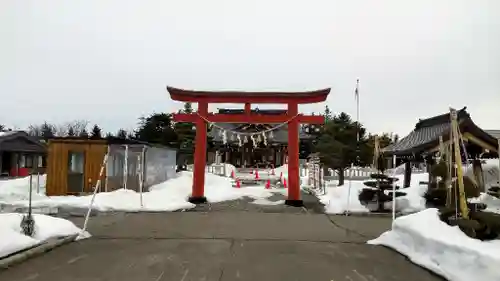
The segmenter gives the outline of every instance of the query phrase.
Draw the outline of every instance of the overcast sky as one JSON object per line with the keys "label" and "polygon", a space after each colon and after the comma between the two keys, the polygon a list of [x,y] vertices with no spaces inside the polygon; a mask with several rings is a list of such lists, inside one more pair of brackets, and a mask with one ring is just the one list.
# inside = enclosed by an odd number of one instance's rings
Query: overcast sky
{"label": "overcast sky", "polygon": [[[467,106],[475,122],[485,129],[500,129],[500,0],[435,0],[395,1],[275,0],[198,0],[128,1],[122,0],[44,1],[0,0],[0,124],[24,128],[33,123],[49,122],[60,123],[73,119],[86,119],[99,124],[107,131],[134,128],[139,116],[153,112],[178,110],[183,104],[171,101],[165,89],[166,85],[206,90],[230,89],[251,90],[289,90],[296,91],[333,87],[327,103],[334,112],[345,111],[355,116],[356,109],[353,91],[356,79],[360,79],[361,122],[372,132],[391,131],[404,135],[411,131],[417,119],[446,112],[451,105],[457,108]],[[323,111],[325,103],[302,106],[302,112]],[[212,109],[228,105],[212,105]]]}

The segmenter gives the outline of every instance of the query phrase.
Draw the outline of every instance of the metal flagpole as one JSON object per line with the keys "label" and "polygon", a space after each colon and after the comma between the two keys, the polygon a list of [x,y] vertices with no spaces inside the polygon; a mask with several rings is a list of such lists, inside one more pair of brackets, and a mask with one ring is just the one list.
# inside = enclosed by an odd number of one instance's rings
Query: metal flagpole
{"label": "metal flagpole", "polygon": [[[355,92],[356,106],[356,158],[355,162],[359,164],[359,110],[359,79],[357,79],[356,84]],[[349,181],[348,192],[347,197],[346,212],[345,211],[346,216],[349,215],[350,201],[351,192],[352,184],[352,174],[354,170],[354,163],[351,163],[351,168],[349,174]]]}
{"label": "metal flagpole", "polygon": [[[358,126],[356,128],[356,134],[357,142],[359,142],[359,109],[360,105],[359,100],[359,79],[357,79],[355,91],[356,107],[356,121]],[[356,155],[357,159],[358,161],[359,159],[359,153]],[[359,148],[359,145],[357,145],[358,147],[356,148]]]}
{"label": "metal flagpole", "polygon": [[[396,191],[396,184],[394,180],[392,183],[392,222],[393,220],[393,223],[396,218],[396,195],[395,197]],[[396,167],[396,163],[397,159],[396,160],[396,156],[394,153],[392,161],[393,167]],[[394,177],[396,173],[395,174],[396,169],[394,168]]]}

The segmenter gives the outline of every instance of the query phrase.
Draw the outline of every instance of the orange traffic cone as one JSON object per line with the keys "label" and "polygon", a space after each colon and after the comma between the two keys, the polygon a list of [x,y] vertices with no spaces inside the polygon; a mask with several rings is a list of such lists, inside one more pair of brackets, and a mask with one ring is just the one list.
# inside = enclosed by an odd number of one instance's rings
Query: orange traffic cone
{"label": "orange traffic cone", "polygon": [[238,178],[236,181],[236,188],[241,188],[241,184]]}
{"label": "orange traffic cone", "polygon": [[269,179],[268,179],[265,186],[265,189],[270,189],[271,186],[270,181]]}
{"label": "orange traffic cone", "polygon": [[286,178],[283,180],[283,184],[284,188],[287,188],[287,182]]}
{"label": "orange traffic cone", "polygon": [[257,170],[255,172],[255,179],[258,180],[259,178],[259,174]]}
{"label": "orange traffic cone", "polygon": [[235,179],[233,178],[235,178],[235,173],[233,169],[231,173],[231,178]]}

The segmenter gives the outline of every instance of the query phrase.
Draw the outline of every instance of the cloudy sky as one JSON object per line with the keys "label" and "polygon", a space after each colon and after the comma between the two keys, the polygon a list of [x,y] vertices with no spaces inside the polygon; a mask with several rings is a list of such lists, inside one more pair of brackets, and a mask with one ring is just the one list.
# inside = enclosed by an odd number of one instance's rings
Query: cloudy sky
{"label": "cloudy sky", "polygon": [[[180,103],[171,101],[165,89],[166,85],[207,90],[228,89],[255,90],[289,90],[296,91],[333,87],[327,103],[334,112],[346,111],[354,116],[356,110],[353,92],[356,79],[360,78],[361,120],[372,132],[393,131],[403,135],[411,131],[417,119],[446,112],[449,106],[460,108],[466,105],[474,120],[485,129],[500,129],[500,0],[440,0],[390,1],[354,0],[346,1],[324,0],[184,0],[142,1],[108,0],[44,0],[0,0],[0,124],[24,128],[33,123],[49,122],[60,123],[73,119],[86,119],[93,123],[99,123],[107,131],[134,127],[139,116],[156,111],[171,112],[181,107]],[[302,112],[322,111],[325,104],[302,106]],[[213,109],[228,105],[212,105]]]}

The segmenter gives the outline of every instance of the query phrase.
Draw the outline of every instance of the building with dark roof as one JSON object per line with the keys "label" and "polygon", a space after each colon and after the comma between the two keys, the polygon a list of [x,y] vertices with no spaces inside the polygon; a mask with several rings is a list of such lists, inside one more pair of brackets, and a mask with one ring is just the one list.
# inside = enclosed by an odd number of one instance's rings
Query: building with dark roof
{"label": "building with dark roof", "polygon": [[0,177],[11,177],[26,176],[34,172],[42,172],[45,165],[45,159],[47,151],[46,145],[38,140],[37,138],[30,136],[24,131],[2,131],[0,134]]}
{"label": "building with dark roof", "polygon": [[[288,129],[286,124],[249,124],[227,123],[216,123],[212,125],[208,134],[214,144],[214,149],[220,156],[222,162],[229,163],[237,167],[246,167],[265,166],[270,165],[279,166],[283,165],[286,161],[288,138]],[[251,114],[276,115],[286,114],[286,110],[264,109],[254,109]],[[219,109],[218,114],[243,114],[245,109]],[[299,133],[299,139],[302,144],[311,140],[313,137],[302,130]],[[255,147],[251,139],[247,135],[247,142],[244,142],[245,134],[256,133],[257,148]],[[208,154],[208,162],[215,162],[214,155]],[[265,133],[267,145],[264,144],[264,140],[261,133]],[[238,137],[239,134],[243,143],[240,148]],[[310,151],[303,151],[303,157],[308,155]],[[224,131],[227,138],[224,145]]]}
{"label": "building with dark roof", "polygon": [[[425,119],[420,119],[415,128],[410,134],[403,138],[399,142],[390,145],[382,149],[382,153],[387,156],[395,155],[400,156],[415,157],[422,156],[438,151],[440,138],[445,142],[449,141],[451,125],[450,120],[450,113],[440,115]],[[460,130],[466,143],[466,147],[469,154],[480,154],[486,151],[498,153],[498,147],[497,139],[489,133],[482,129],[474,123],[465,107],[457,111],[457,119]]]}
{"label": "building with dark roof", "polygon": [[[404,185],[409,187],[411,175],[411,162],[426,162],[428,167],[433,164],[435,152],[439,152],[440,138],[444,144],[450,141],[451,121],[450,112],[426,119],[420,119],[411,133],[403,138],[398,142],[390,145],[381,149],[383,156],[389,158],[395,155],[398,159],[399,163],[405,162],[405,178]],[[481,157],[498,157],[498,140],[491,134],[482,129],[474,123],[470,115],[465,107],[457,111],[457,119],[459,130],[464,141],[464,145],[469,159],[477,159]],[[473,165],[474,169],[478,168],[478,174],[482,174],[482,170],[480,166],[480,161],[473,161]],[[479,167],[474,167],[475,165],[479,165]]]}

